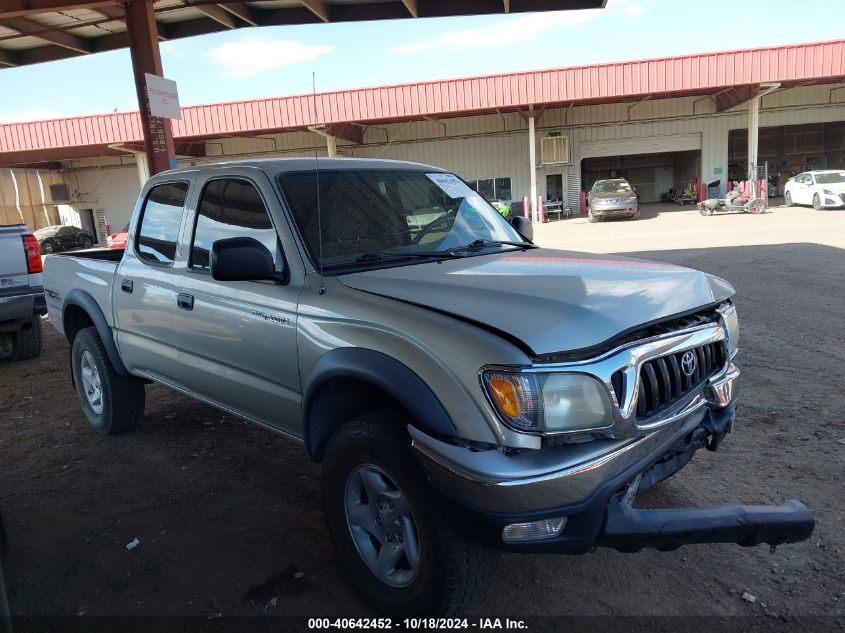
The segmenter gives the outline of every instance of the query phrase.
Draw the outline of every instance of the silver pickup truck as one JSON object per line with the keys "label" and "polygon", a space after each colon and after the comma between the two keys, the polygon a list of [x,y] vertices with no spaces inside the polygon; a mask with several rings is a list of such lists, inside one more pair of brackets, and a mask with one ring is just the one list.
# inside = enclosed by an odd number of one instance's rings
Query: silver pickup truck
{"label": "silver pickup truck", "polygon": [[727,506],[697,509],[634,509],[633,496],[680,470],[700,447],[715,450],[733,426],[736,408],[738,324],[731,285],[718,277],[675,266],[626,258],[542,249],[533,244],[531,223],[517,216],[510,223],[454,174],[421,164],[353,159],[285,159],[192,167],[156,175],[144,186],[131,221],[126,249],[51,256],[46,260],[45,286],[51,322],[72,344],[72,374],[84,414],[97,432],[113,433],[130,429],[143,417],[146,382],[157,382],[302,443],[309,458],[321,464],[326,519],[340,558],[358,590],[381,612],[404,615],[460,612],[486,579],[493,549],[581,554],[600,546],[626,551],[710,542],[777,545],[809,538],[815,522],[808,508],[794,500],[779,506]]}
{"label": "silver pickup truck", "polygon": [[42,341],[41,316],[47,312],[42,284],[42,263],[37,240],[25,225],[0,225],[0,360],[27,360],[40,356]]}

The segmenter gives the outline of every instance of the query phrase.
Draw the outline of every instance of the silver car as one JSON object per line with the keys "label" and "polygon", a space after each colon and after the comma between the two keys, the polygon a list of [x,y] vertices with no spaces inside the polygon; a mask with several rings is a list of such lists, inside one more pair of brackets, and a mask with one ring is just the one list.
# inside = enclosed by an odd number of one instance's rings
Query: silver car
{"label": "silver car", "polygon": [[608,217],[625,217],[629,219],[640,219],[637,195],[628,182],[622,178],[597,180],[587,195],[588,220],[592,223]]}

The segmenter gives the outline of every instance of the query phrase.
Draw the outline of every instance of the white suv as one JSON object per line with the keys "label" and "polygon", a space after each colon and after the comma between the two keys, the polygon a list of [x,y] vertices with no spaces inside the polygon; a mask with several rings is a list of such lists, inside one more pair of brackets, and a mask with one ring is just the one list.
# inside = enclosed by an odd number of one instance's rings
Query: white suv
{"label": "white suv", "polygon": [[785,200],[787,207],[796,204],[811,204],[817,210],[829,207],[845,207],[845,170],[818,170],[804,172],[788,180],[785,186]]}

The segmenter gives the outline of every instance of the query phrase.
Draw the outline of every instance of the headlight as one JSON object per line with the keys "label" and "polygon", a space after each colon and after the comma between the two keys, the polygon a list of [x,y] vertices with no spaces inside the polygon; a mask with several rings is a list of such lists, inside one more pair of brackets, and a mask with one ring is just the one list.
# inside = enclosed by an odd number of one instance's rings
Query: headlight
{"label": "headlight", "polygon": [[834,197],[838,194],[835,192],[830,190],[824,189],[823,188],[823,192],[825,195],[834,196]]}
{"label": "headlight", "polygon": [[717,310],[721,315],[725,326],[729,352],[729,358],[733,359],[738,350],[739,335],[738,315],[734,304],[726,303]]}
{"label": "headlight", "polygon": [[607,388],[594,377],[575,373],[544,373],[492,370],[483,372],[482,381],[489,399],[502,421],[514,430],[549,434],[605,428],[613,423],[612,406]]}
{"label": "headlight", "polygon": [[630,203],[638,201],[636,195],[633,196],[629,197],[627,201]]}

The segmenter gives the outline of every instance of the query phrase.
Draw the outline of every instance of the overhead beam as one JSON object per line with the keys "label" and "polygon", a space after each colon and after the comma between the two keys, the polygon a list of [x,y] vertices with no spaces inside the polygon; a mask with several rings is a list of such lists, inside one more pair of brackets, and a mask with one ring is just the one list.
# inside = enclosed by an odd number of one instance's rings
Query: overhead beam
{"label": "overhead beam", "polygon": [[118,6],[104,6],[91,9],[95,12],[109,19],[117,21],[125,21],[125,15],[123,9]]}
{"label": "overhead beam", "polygon": [[252,26],[258,26],[258,20],[252,8],[241,2],[236,2],[232,3],[225,3],[218,5],[228,12]]}
{"label": "overhead beam", "polygon": [[333,137],[342,139],[355,144],[363,144],[363,130],[361,126],[347,123],[342,123],[340,124],[329,124],[325,126],[326,133]]}
{"label": "overhead beam", "polygon": [[412,17],[416,18],[420,17],[419,16],[418,0],[403,0],[404,5]]}
{"label": "overhead beam", "polygon": [[76,9],[94,9],[100,7],[119,5],[119,0],[0,0],[0,17],[18,17],[53,11],[62,11]]}
{"label": "overhead beam", "polygon": [[310,11],[324,22],[329,22],[330,20],[327,6],[323,0],[300,0],[301,3]]}
{"label": "overhead beam", "polygon": [[233,18],[232,14],[217,5],[212,4],[210,5],[202,5],[194,7],[216,22],[229,29],[234,29],[238,26]]}
{"label": "overhead beam", "polygon": [[740,86],[722,91],[713,96],[716,103],[716,112],[722,112],[729,109],[746,102],[758,94],[758,86]]}
{"label": "overhead beam", "polygon": [[7,27],[19,32],[23,35],[35,37],[49,43],[81,53],[87,54],[92,52],[90,44],[87,40],[79,37],[70,33],[59,31],[52,31],[49,26],[40,23],[23,17],[17,17],[13,18],[0,18],[0,25]]}
{"label": "overhead beam", "polygon": [[15,53],[11,51],[3,49],[0,49],[0,66],[14,67],[18,65]]}

